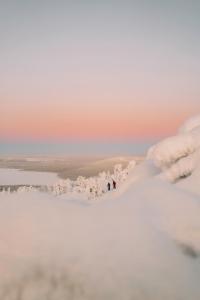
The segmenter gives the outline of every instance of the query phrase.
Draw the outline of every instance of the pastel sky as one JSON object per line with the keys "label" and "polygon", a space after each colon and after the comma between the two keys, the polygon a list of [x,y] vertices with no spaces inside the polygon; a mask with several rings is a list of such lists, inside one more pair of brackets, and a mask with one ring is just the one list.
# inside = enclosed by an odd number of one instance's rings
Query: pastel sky
{"label": "pastel sky", "polygon": [[200,40],[199,36],[200,22],[200,1],[190,0],[145,0],[114,0],[70,0],[10,0],[0,2],[0,113],[0,139],[26,139],[38,140],[51,139],[86,139],[97,140],[144,139],[155,138],[172,134],[184,119],[200,112]]}

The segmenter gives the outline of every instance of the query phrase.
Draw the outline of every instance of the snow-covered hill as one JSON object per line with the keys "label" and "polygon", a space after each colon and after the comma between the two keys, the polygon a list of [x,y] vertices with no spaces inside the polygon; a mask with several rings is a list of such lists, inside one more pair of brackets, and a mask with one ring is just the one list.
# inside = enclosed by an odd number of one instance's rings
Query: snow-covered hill
{"label": "snow-covered hill", "polygon": [[56,197],[51,194],[37,192],[5,194],[0,196],[0,283],[0,300],[34,300],[38,299],[57,300],[73,299],[80,300],[147,300],[200,300],[200,287],[199,283],[200,269],[200,195],[199,141],[200,124],[198,117],[185,123],[178,135],[162,141],[149,150],[146,160],[133,168],[124,182],[115,190],[100,197],[98,201],[82,201],[81,197],[63,194]]}

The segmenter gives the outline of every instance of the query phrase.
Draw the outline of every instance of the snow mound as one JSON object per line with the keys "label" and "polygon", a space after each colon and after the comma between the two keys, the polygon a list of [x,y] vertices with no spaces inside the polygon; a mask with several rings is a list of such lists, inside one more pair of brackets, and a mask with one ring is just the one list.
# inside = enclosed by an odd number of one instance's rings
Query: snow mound
{"label": "snow mound", "polygon": [[200,160],[200,116],[195,116],[197,117],[192,118],[183,125],[176,136],[171,137],[167,138],[150,148],[147,154],[147,160],[153,161],[156,166],[160,168],[161,176],[172,182],[185,178],[192,174],[196,170],[199,168]]}
{"label": "snow mound", "polygon": [[200,150],[196,151],[190,155],[188,155],[179,160],[167,169],[165,172],[166,177],[172,182],[176,181],[176,180],[185,178],[191,175],[195,170],[198,166],[198,163],[200,159]]}
{"label": "snow mound", "polygon": [[[143,299],[155,300],[166,299],[199,300],[200,287],[198,281],[200,274],[200,267],[198,259],[193,259],[181,249],[188,246],[198,255],[200,248],[200,237],[198,233],[200,228],[200,207],[198,201],[172,185],[157,178],[152,178],[146,180],[138,185],[132,185],[123,194],[105,201],[86,206],[63,198],[63,194],[56,199],[52,195],[40,193],[26,193],[23,197],[19,194],[8,194],[0,197],[0,218],[1,222],[0,233],[0,258],[2,262],[0,276],[0,299],[25,300],[45,299],[60,300],[65,299],[88,300],[120,300]],[[180,207],[184,209],[180,215]],[[45,296],[51,294],[51,299]]]}
{"label": "snow mound", "polygon": [[155,165],[163,169],[167,168],[179,159],[188,155],[192,153],[196,150],[196,145],[195,141],[192,136],[188,134],[183,134],[185,135],[181,135],[170,137],[164,140],[149,149],[147,156],[148,159],[152,159],[155,163]]}
{"label": "snow mound", "polygon": [[186,121],[180,128],[179,131],[179,133],[185,133],[190,132],[196,128],[200,126],[200,115],[196,115],[198,116],[195,116]]}

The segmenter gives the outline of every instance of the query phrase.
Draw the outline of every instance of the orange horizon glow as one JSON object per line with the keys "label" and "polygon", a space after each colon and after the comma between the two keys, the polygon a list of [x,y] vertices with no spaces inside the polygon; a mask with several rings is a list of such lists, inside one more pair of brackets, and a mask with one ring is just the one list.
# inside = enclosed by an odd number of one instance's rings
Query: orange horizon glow
{"label": "orange horizon glow", "polygon": [[111,105],[104,105],[97,108],[93,107],[87,110],[82,108],[78,111],[76,107],[72,107],[68,111],[66,107],[57,108],[53,105],[49,105],[48,109],[42,106],[39,111],[37,105],[29,109],[26,107],[22,107],[17,110],[6,111],[2,115],[0,126],[0,138],[17,139],[30,139],[34,140],[51,139],[79,139],[100,140],[104,139],[117,140],[126,140],[137,139],[141,140],[162,137],[175,134],[178,128],[186,118],[195,113],[191,110],[186,109],[177,115],[177,112],[167,111],[165,106],[157,111],[153,107],[147,111],[143,111],[142,107],[117,107],[113,110]]}
{"label": "orange horizon glow", "polygon": [[176,134],[177,130],[186,119],[200,113],[199,60],[199,11],[194,3],[182,3],[181,8],[170,1],[164,1],[158,5],[155,0],[145,5],[139,1],[118,2],[110,4],[105,1],[49,1],[32,1],[26,4],[24,0],[11,7],[7,0],[2,2],[1,13],[0,76],[1,80],[0,97],[0,139],[21,140],[76,140],[140,140],[160,138]]}

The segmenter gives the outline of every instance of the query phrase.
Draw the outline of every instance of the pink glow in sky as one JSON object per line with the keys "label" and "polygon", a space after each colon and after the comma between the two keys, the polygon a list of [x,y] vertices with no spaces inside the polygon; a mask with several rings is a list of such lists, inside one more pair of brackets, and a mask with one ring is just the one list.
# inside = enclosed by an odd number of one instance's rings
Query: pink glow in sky
{"label": "pink glow in sky", "polygon": [[0,34],[1,38],[0,75],[1,84],[0,95],[1,106],[0,139],[101,139],[135,139],[155,138],[172,134],[184,119],[200,112],[200,86],[198,81],[200,69],[200,45],[198,31],[200,20],[197,13],[199,4],[182,3],[176,6],[176,1],[161,1],[159,5],[157,1],[101,1],[51,2],[31,1],[5,2],[0,6]]}
{"label": "pink glow in sky", "polygon": [[183,109],[177,115],[176,109],[172,110],[171,106],[165,105],[161,107],[155,106],[144,108],[136,106],[117,105],[113,108],[113,104],[107,103],[91,107],[89,103],[86,107],[82,106],[71,105],[70,109],[64,104],[62,105],[58,100],[55,104],[46,105],[38,104],[27,106],[12,108],[4,106],[1,121],[1,129],[0,133],[2,137],[17,138],[27,138],[40,139],[58,138],[62,139],[67,138],[83,138],[102,139],[106,138],[117,139],[146,138],[159,137],[172,134],[187,117],[193,113],[191,107]]}

